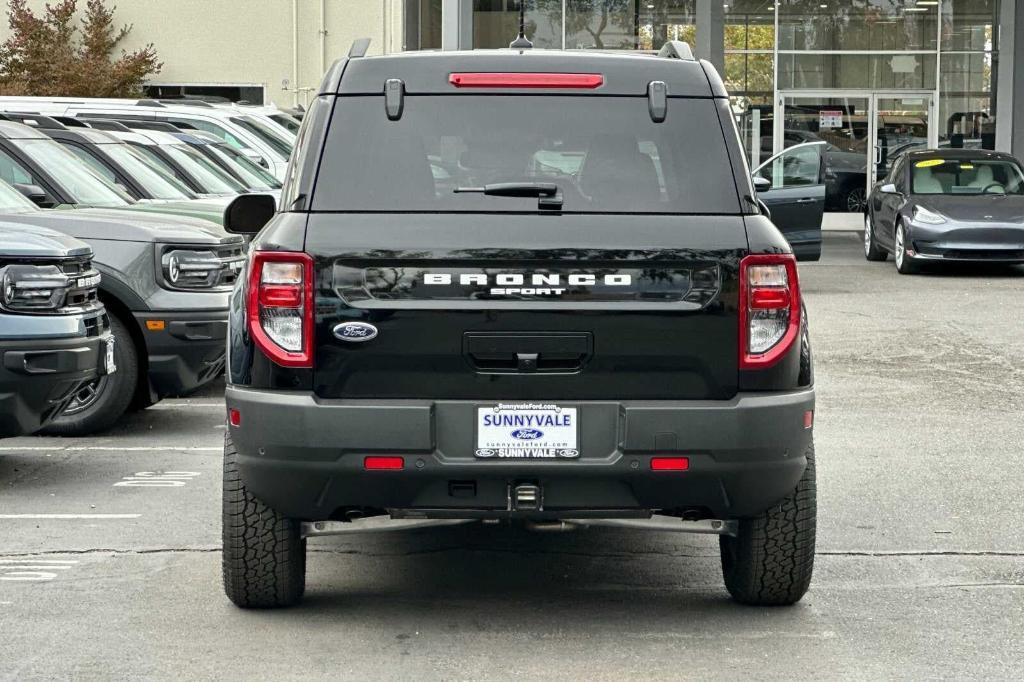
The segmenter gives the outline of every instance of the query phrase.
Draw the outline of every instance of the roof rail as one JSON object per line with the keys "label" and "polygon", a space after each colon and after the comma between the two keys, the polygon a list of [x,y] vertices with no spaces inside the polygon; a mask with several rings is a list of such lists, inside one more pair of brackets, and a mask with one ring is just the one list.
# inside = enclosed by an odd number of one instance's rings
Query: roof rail
{"label": "roof rail", "polygon": [[111,119],[95,118],[81,117],[80,120],[87,124],[91,127],[98,130],[124,132],[131,132],[130,128],[118,121]]}
{"label": "roof rail", "polygon": [[[168,122],[160,121],[121,120],[120,122],[127,126],[131,130],[145,130],[160,131],[174,133],[181,132],[184,126],[180,126]],[[193,126],[187,126],[190,128]]]}
{"label": "roof rail", "polygon": [[666,42],[656,55],[659,57],[680,59],[694,61],[695,59],[691,48],[689,44],[683,41],[671,40]]}
{"label": "roof rail", "polygon": [[53,119],[56,120],[65,126],[71,128],[77,127],[82,128],[90,128],[89,124],[81,119],[71,116],[52,116]]}
{"label": "roof rail", "polygon": [[163,98],[156,100],[156,101],[163,105],[186,106],[205,108],[216,108],[214,104],[203,100],[188,98]]}
{"label": "roof rail", "polygon": [[148,99],[141,99],[136,102],[135,106],[146,107],[165,108],[165,105],[156,100]]}
{"label": "roof rail", "polygon": [[360,58],[365,56],[371,43],[371,38],[360,38],[353,41],[348,54],[348,58]]}
{"label": "roof rail", "polygon": [[24,124],[37,129],[46,129],[57,130],[68,129],[62,123],[51,117],[32,112],[9,112],[4,112],[5,120]]}

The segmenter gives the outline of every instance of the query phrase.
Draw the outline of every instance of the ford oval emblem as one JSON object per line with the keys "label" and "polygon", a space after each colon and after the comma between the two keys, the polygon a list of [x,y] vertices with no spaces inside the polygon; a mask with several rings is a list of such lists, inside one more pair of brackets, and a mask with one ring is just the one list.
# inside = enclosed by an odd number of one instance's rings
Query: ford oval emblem
{"label": "ford oval emblem", "polygon": [[543,432],[537,429],[529,428],[521,428],[513,431],[511,433],[512,438],[526,441],[539,439],[543,437]]}
{"label": "ford oval emblem", "polygon": [[335,326],[332,333],[340,340],[348,342],[364,342],[374,339],[378,334],[378,329],[372,324],[361,322],[345,322]]}

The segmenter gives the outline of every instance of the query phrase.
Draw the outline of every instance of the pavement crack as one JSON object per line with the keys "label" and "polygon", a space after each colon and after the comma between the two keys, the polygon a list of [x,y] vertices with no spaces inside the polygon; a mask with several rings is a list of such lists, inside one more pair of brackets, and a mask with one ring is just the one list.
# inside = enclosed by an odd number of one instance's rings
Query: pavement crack
{"label": "pavement crack", "polygon": [[[672,558],[698,558],[715,559],[719,557],[718,553],[686,553],[656,550],[637,552],[603,552],[548,549],[499,548],[462,545],[447,546],[396,552],[309,546],[307,551],[313,553],[376,557],[394,557],[430,555],[461,551],[498,554],[514,554],[526,556],[549,555],[618,559],[638,557],[661,556]],[[848,557],[1024,557],[1024,551],[974,550],[824,550],[816,552],[816,556]],[[78,555],[101,554],[125,555],[174,554],[205,554],[222,552],[219,545],[188,547],[161,547],[136,549],[96,548],[23,552],[0,552],[0,558],[10,558],[61,555]]]}

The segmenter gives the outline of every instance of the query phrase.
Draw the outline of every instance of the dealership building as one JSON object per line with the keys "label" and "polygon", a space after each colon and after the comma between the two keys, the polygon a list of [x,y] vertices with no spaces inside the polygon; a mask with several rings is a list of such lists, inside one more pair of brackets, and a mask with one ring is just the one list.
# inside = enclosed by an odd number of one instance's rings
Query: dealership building
{"label": "dealership building", "polygon": [[[792,144],[822,138],[834,146],[836,158],[855,165],[862,154],[871,181],[894,152],[915,146],[976,147],[1012,151],[1024,158],[1024,0],[524,0],[527,35],[538,49],[658,50],[668,39],[689,41],[699,57],[710,59],[724,75],[752,165]],[[507,47],[519,28],[519,0],[117,0],[117,21],[134,24],[127,49],[153,42],[165,67],[152,83],[153,95],[202,94],[289,106],[306,104],[313,95],[325,68],[358,37],[372,38],[371,53]],[[853,203],[863,196],[843,197]]]}

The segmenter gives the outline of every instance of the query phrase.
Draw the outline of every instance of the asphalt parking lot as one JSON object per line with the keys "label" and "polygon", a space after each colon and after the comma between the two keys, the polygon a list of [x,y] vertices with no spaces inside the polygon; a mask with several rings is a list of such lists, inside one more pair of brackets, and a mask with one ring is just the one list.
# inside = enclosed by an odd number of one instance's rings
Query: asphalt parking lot
{"label": "asphalt parking lot", "polygon": [[0,442],[0,679],[75,677],[432,679],[815,678],[832,679],[924,678],[1019,679],[1024,673],[1024,372],[1024,268],[958,269],[914,277],[898,276],[892,263],[866,263],[854,233],[827,233],[823,261],[800,266],[817,363],[819,512],[818,556],[811,591],[798,606],[782,609],[751,609],[731,603],[721,583],[716,538],[593,528],[568,534],[542,534],[507,528],[468,526],[311,540],[306,601],[298,609],[250,613],[234,608],[221,593],[219,560],[222,386],[132,415],[107,435],[82,439],[20,438]]}

